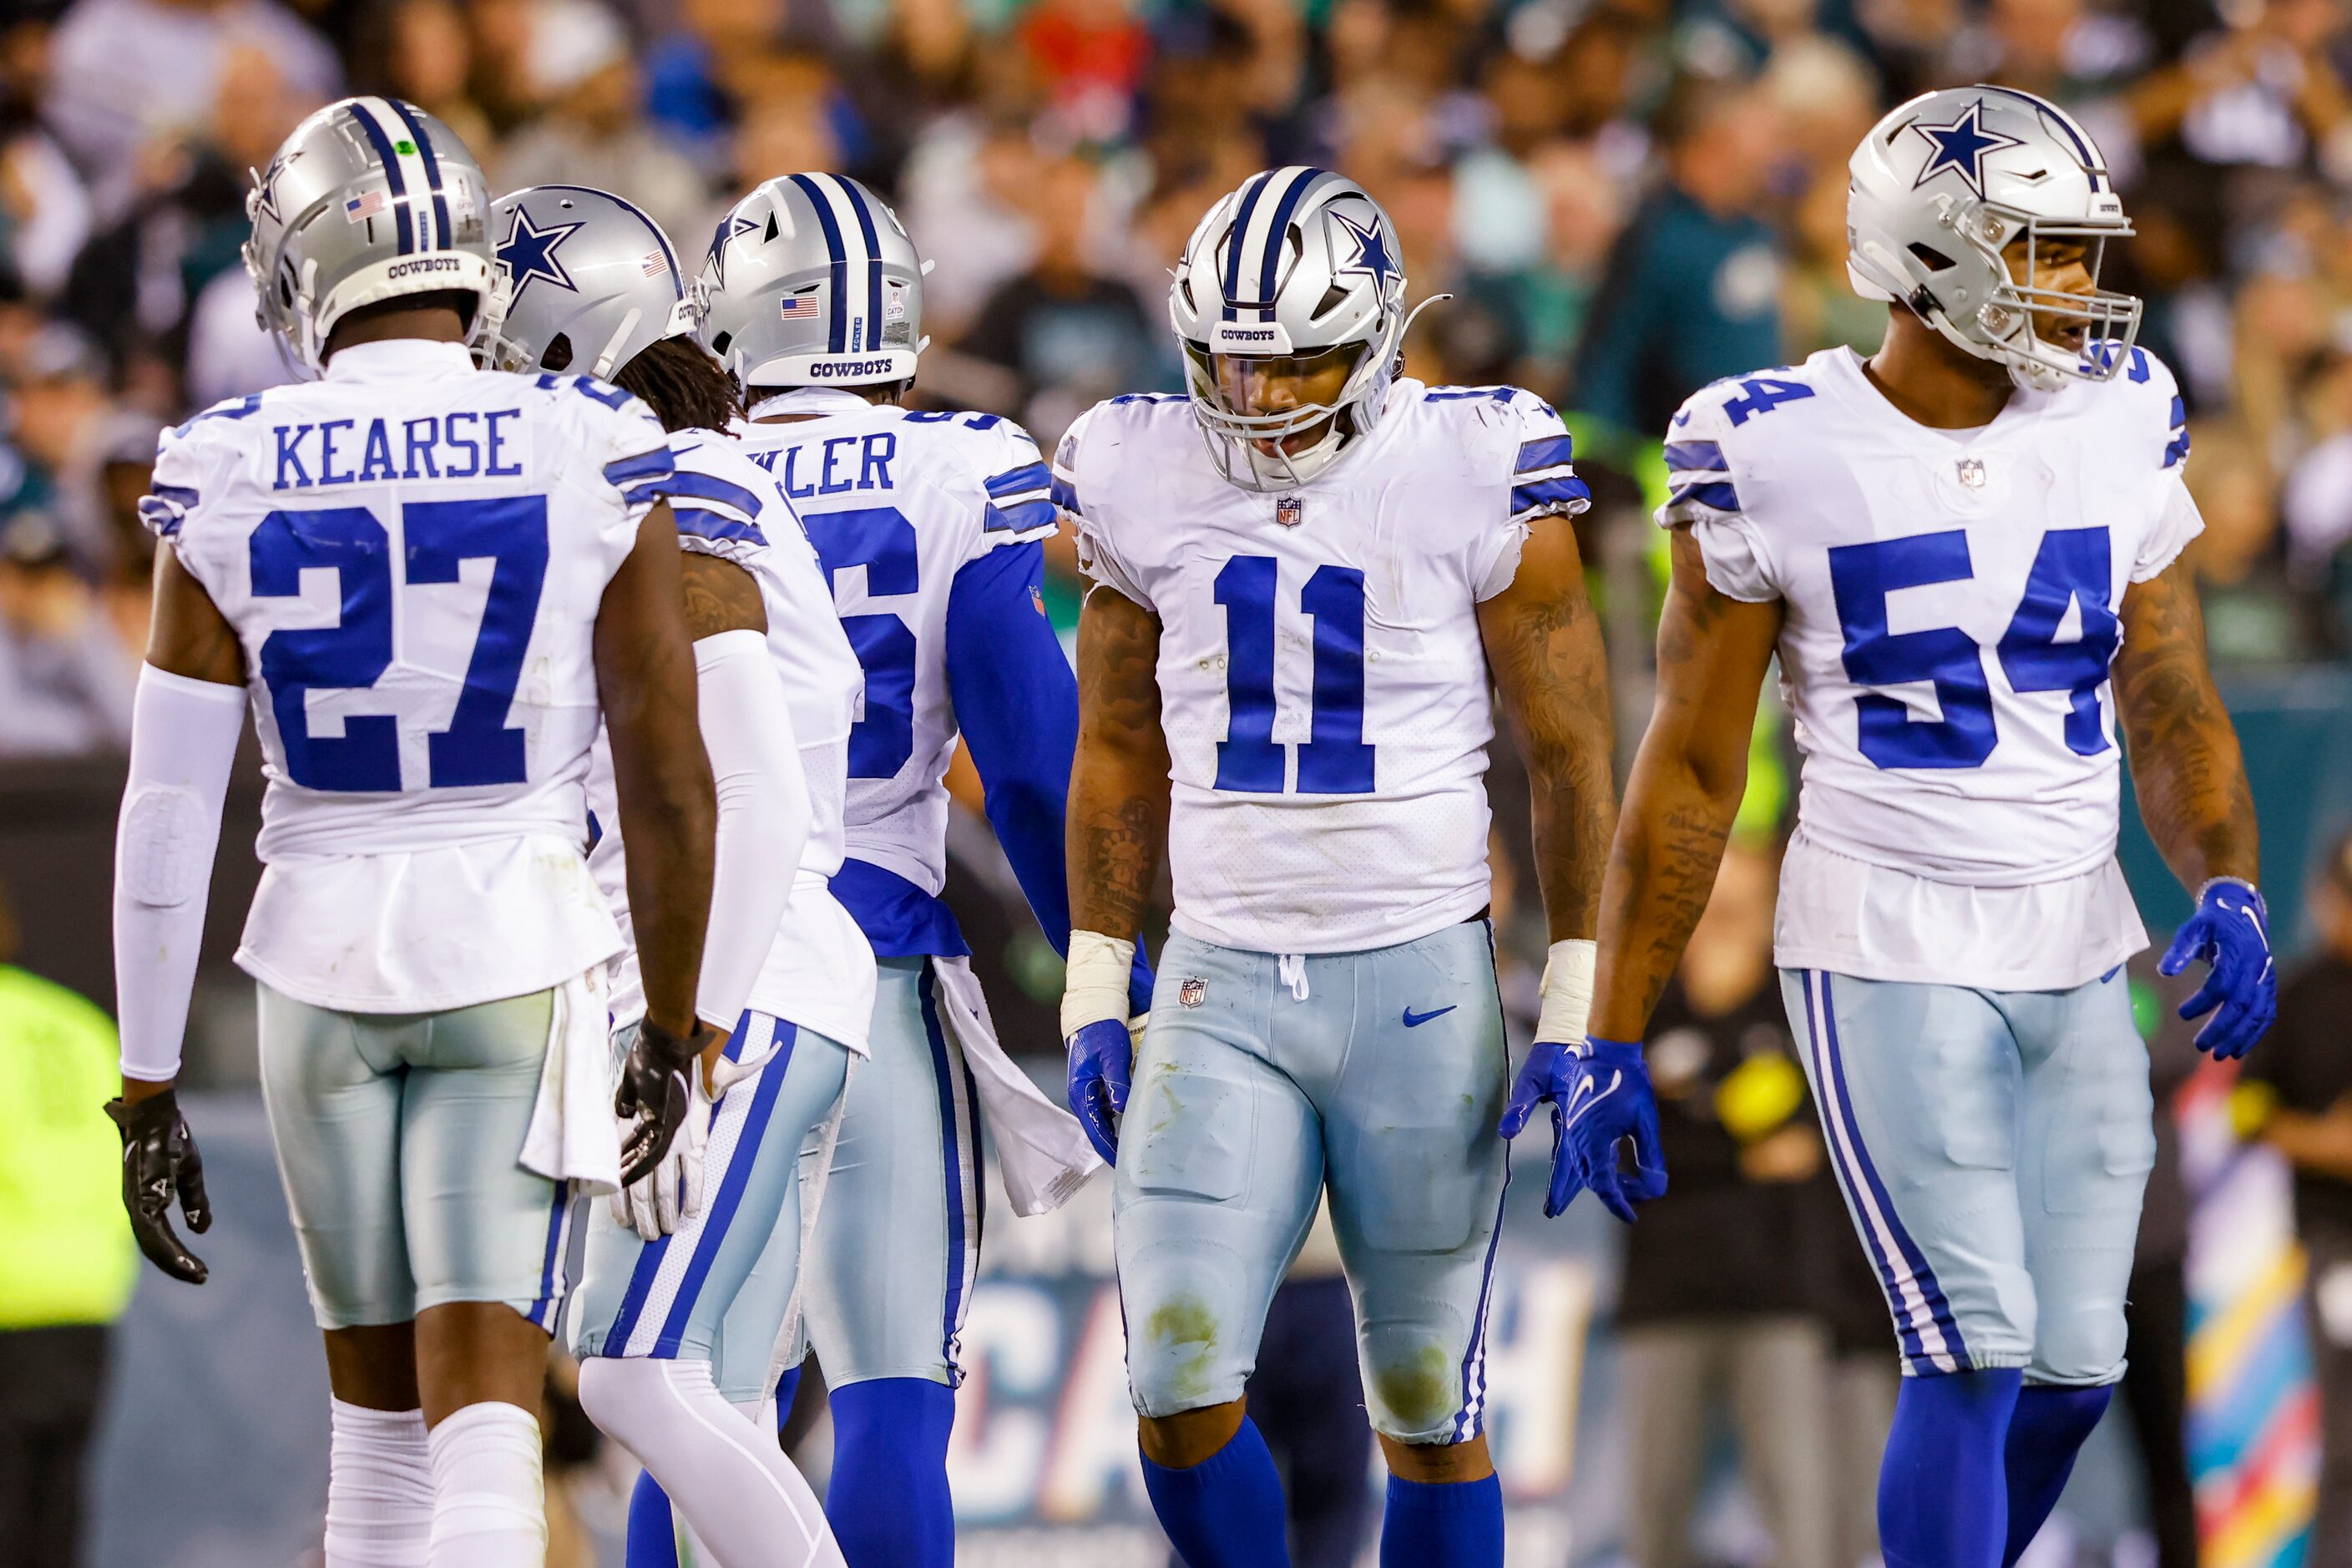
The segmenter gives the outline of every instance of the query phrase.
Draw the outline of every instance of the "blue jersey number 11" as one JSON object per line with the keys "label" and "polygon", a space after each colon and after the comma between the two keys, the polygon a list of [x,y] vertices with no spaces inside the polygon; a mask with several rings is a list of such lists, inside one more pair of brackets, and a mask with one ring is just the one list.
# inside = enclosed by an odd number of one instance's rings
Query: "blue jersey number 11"
{"label": "blue jersey number 11", "polygon": [[[1313,621],[1313,683],[1308,741],[1298,747],[1297,791],[1303,794],[1365,794],[1374,790],[1375,748],[1364,741],[1364,601],[1362,571],[1327,564],[1318,568],[1300,592],[1300,610]],[[1286,790],[1286,746],[1275,742],[1275,628],[1277,562],[1272,557],[1234,556],[1217,574],[1213,598],[1227,613],[1229,738],[1219,742],[1216,789],[1276,795]]]}

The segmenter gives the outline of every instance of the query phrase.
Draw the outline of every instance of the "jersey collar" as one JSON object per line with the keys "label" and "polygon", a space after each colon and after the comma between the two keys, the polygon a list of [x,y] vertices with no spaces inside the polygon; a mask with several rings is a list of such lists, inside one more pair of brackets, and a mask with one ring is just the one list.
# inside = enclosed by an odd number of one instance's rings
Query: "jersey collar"
{"label": "jersey collar", "polygon": [[751,418],[785,414],[820,416],[868,411],[877,406],[860,395],[840,387],[811,386],[761,393],[761,389],[752,388],[754,400],[748,413]]}
{"label": "jersey collar", "polygon": [[476,368],[469,350],[462,343],[404,338],[381,340],[351,345],[337,352],[327,363],[322,379],[331,382],[369,381],[413,377],[421,374],[472,374]]}

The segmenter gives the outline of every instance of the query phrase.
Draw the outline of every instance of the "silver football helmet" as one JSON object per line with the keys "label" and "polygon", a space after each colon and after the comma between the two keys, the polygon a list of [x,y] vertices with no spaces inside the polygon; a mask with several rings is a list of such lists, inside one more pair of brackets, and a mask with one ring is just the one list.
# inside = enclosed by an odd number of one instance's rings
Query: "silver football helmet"
{"label": "silver football helmet", "polygon": [[550,184],[503,195],[493,205],[499,268],[509,297],[499,329],[482,342],[488,364],[498,370],[579,371],[605,380],[654,342],[695,331],[698,317],[670,241],[652,217],[622,197],[584,186]]}
{"label": "silver football helmet", "polygon": [[470,328],[475,341],[496,329],[503,302],[487,229],[488,182],[471,151],[438,119],[400,100],[356,96],[329,105],[310,115],[287,137],[266,170],[256,172],[246,206],[253,230],[241,254],[257,289],[259,323],[283,340],[299,361],[316,370],[334,325],[352,309],[404,295],[442,291],[471,293],[478,301]]}
{"label": "silver football helmet", "polygon": [[[1964,352],[2004,364],[2020,387],[2053,391],[2070,377],[2107,380],[2125,363],[2141,320],[2138,298],[2096,287],[2105,241],[2133,233],[2097,147],[2078,122],[2054,105],[2025,92],[1991,85],[1929,92],[1898,107],[1874,127],[1850,160],[1848,275],[1865,298],[1902,302]],[[2032,286],[2040,245],[2053,240],[2084,247],[2092,289],[2084,293]],[[2036,313],[2066,321],[2069,341],[2052,341],[2036,331]],[[2028,243],[2020,277],[2002,252],[2022,236]]]}
{"label": "silver football helmet", "polygon": [[[1258,174],[1214,205],[1190,238],[1171,281],[1169,313],[1182,353],[1192,408],[1213,458],[1229,482],[1258,491],[1296,489],[1326,469],[1381,417],[1409,321],[1397,233],[1386,212],[1355,182],[1324,169],[1295,166]],[[1337,375],[1343,363],[1347,374],[1328,399],[1277,408],[1258,407],[1257,393],[1269,377],[1296,384]]]}
{"label": "silver football helmet", "polygon": [[702,342],[745,388],[883,384],[910,380],[926,341],[920,336],[921,276],[928,269],[893,211],[857,181],[820,172],[769,179],[742,198],[719,223],[701,273]]}

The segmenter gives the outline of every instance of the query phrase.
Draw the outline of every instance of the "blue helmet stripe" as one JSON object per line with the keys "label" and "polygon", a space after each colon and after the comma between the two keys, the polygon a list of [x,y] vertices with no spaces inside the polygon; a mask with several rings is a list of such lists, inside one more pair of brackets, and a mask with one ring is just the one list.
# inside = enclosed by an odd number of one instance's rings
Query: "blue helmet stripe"
{"label": "blue helmet stripe", "polygon": [[432,205],[439,239],[434,248],[449,248],[456,245],[456,237],[451,224],[440,168],[433,145],[411,105],[398,99],[387,99],[388,102],[404,123],[419,150],[432,199]]}
{"label": "blue helmet stripe", "polygon": [[796,174],[788,177],[813,204],[828,249],[831,274],[828,351],[835,353],[845,353],[847,335],[846,291],[848,266],[842,232],[827,195],[808,175]]}
{"label": "blue helmet stripe", "polygon": [[405,183],[390,139],[370,111],[355,99],[350,105],[351,113],[372,144],[384,168],[396,221],[396,243],[398,255],[407,255],[415,248]]}
{"label": "blue helmet stripe", "polygon": [[1276,298],[1283,239],[1292,216],[1307,190],[1317,183],[1325,171],[1307,166],[1297,173],[1281,196],[1269,221],[1262,250],[1259,299],[1270,304]]}
{"label": "blue helmet stripe", "polygon": [[2055,121],[2074,147],[2082,165],[2090,175],[2094,192],[2105,188],[2105,176],[2101,156],[2090,144],[2065,111],[2045,100],[2020,89],[1989,84],[1987,89],[2024,100],[2045,111],[2048,118]]}
{"label": "blue helmet stripe", "polygon": [[1224,288],[1223,319],[1230,321],[1238,320],[1235,300],[1239,293],[1242,261],[1241,253],[1250,222],[1260,196],[1272,177],[1271,171],[1255,176],[1245,184],[1228,237]]}
{"label": "blue helmet stripe", "polygon": [[863,189],[855,182],[845,178],[836,180],[856,215],[867,258],[867,308],[864,351],[870,352],[880,347],[883,314],[883,268],[877,226]]}

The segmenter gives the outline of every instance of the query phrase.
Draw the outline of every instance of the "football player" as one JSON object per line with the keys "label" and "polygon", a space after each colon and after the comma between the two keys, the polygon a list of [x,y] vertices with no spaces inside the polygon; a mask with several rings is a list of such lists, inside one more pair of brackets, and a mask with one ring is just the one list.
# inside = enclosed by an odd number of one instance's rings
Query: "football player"
{"label": "football player", "polygon": [[[720,1035],[697,1021],[696,987],[712,881],[713,782],[695,725],[695,667],[683,616],[667,436],[640,401],[597,380],[480,373],[468,351],[502,310],[482,170],[447,127],[402,101],[347,98],[307,118],[256,179],[246,255],[266,326],[321,378],[219,404],[163,437],[144,516],[160,536],[152,629],[118,839],[115,902],[126,1194],[143,1251],[178,1279],[205,1278],[169,1223],[174,1201],[194,1230],[208,1224],[197,1153],[173,1095],[224,795],[249,700],[269,779],[258,852],[266,867],[236,958],[258,982],[261,1085],[334,1394],[324,1554],[331,1567],[522,1568],[544,1557],[539,1408],[575,1186],[608,1191],[659,1158],[688,1110],[687,1065]],[[614,1134],[602,972],[623,942],[585,864],[583,784],[601,712],[623,784],[616,816],[644,852],[629,868],[646,1020],[625,1068],[619,1110],[636,1120],[625,1152]]]}
{"label": "football player", "polygon": [[1076,681],[1039,599],[1044,540],[1058,527],[1047,467],[1027,434],[997,416],[915,412],[904,406],[921,353],[922,262],[891,209],[856,180],[814,172],[767,180],[721,219],[704,268],[704,342],[729,366],[751,405],[741,440],[799,511],[864,674],[863,709],[849,742],[846,855],[832,884],[871,942],[881,967],[866,1061],[851,1081],[810,1245],[803,1325],[829,1385],[835,1452],[826,1507],[854,1568],[948,1568],[954,1528],[946,1469],[961,1328],[978,1270],[984,1123],[1016,1213],[1032,1215],[1059,1205],[1099,1164],[1070,1114],[1040,1094],[998,1046],[957,924],[942,900],[950,802],[941,780],[961,733],[983,782],[986,813],[1046,938],[1061,949],[1069,934],[1062,824],[1076,725]]}
{"label": "football player", "polygon": [[[1501,1499],[1482,1432],[1485,1325],[1507,1150],[1496,1131],[1509,1080],[1488,925],[1486,758],[1498,703],[1518,734],[1533,783],[1536,858],[1552,940],[1539,1039],[1582,1038],[1604,849],[1613,824],[1607,682],[1570,516],[1590,504],[1556,412],[1514,387],[1429,387],[1399,374],[1406,289],[1390,216],[1351,180],[1297,166],[1257,174],[1215,205],[1189,240],[1170,292],[1190,394],[1120,396],[1085,414],[1059,446],[1055,476],[1094,582],[1080,624],[1081,731],[1069,815],[1075,932],[1064,1006],[1072,1103],[1116,1161],[1116,1249],[1146,1480],[1158,1518],[1192,1568],[1286,1563],[1281,1485],[1242,1399],[1271,1297],[1326,1192],[1353,1296],[1368,1409],[1391,1469],[1381,1552],[1388,1564],[1499,1564]],[[1140,1049],[1130,1052],[1127,968],[1163,853],[1172,872],[1175,915]]]}
{"label": "football player", "polygon": [[1916,98],[1874,126],[1851,160],[1849,275],[1864,295],[1891,303],[1885,340],[1868,359],[1842,347],[1695,394],[1667,433],[1673,578],[1659,638],[1660,688],[1610,867],[1592,1038],[1550,1064],[1547,1090],[1570,1110],[1560,1184],[1615,1191],[1618,1137],[1653,1111],[1637,1042],[1704,902],[1741,791],[1759,684],[1776,653],[1806,758],[1798,824],[1782,876],[1775,940],[1784,994],[1846,1201],[1886,1291],[1906,1378],[1883,1465],[1878,1505],[1887,1560],[1933,1568],[2012,1563],[2041,1525],[2123,1367],[2126,1285],[2154,1140],[2148,1068],[2122,969],[2147,939],[2116,859],[2121,732],[2147,828],[2197,903],[2160,967],[2212,966],[2183,1016],[2210,1015],[2197,1042],[2218,1058],[2240,1056],[2263,1035],[2274,1004],[2253,810],[2232,729],[2210,678],[2194,579],[2180,552],[2202,527],[2181,475],[2189,447],[2173,374],[2135,342],[2141,302],[2097,286],[2104,247],[2131,231],[2097,147],[2066,112],[2022,91],[1970,86]]}
{"label": "football player", "polygon": [[[800,1184],[800,1149],[836,1112],[853,1054],[865,1051],[876,976],[871,950],[826,883],[842,864],[842,802],[847,743],[862,678],[814,554],[777,486],[727,431],[740,412],[731,382],[694,339],[697,314],[675,252],[656,223],[629,202],[598,190],[551,184],[500,197],[493,218],[512,300],[491,351],[493,362],[528,370],[584,369],[641,396],[669,431],[675,475],[666,483],[685,557],[685,607],[698,668],[702,731],[717,780],[719,865],[700,999],[706,1017],[731,1006],[738,1019],[668,1156],[591,1229],[573,1331],[583,1407],[670,1489],[709,1563],[839,1563],[817,1499],[778,1447],[764,1405],[773,1386],[773,1357],[797,1277],[803,1210],[817,1200]],[[591,866],[627,931],[625,835],[607,829],[594,842]],[[615,963],[611,1013],[625,1040],[645,1013],[633,954]],[[594,821],[612,821],[613,758],[600,747],[588,790]],[[667,1508],[647,1548],[674,1551]]]}

